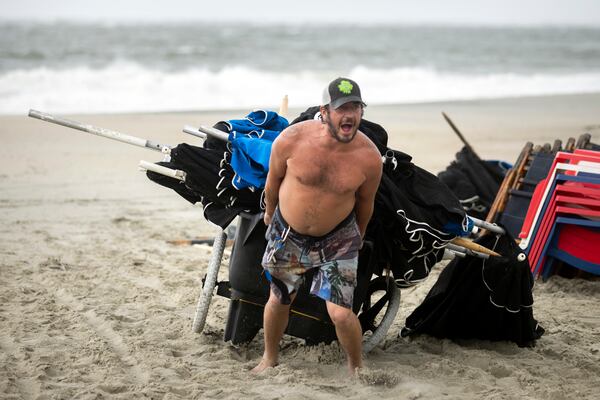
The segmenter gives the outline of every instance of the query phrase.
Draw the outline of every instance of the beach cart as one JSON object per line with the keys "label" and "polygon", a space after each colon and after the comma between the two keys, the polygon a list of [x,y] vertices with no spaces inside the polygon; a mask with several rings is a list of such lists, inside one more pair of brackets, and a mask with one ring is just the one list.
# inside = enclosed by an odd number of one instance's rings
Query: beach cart
{"label": "beach cart", "polygon": [[[229,180],[236,182],[237,173],[227,170],[232,162],[230,154],[225,153],[217,168],[209,174],[210,185],[189,170],[174,168],[194,146],[171,146],[53,116],[42,112],[31,110],[29,115],[35,118],[160,152],[166,159],[158,163],[140,162],[139,166],[157,181],[157,177],[167,177],[166,181],[158,182],[175,190],[190,202],[202,201],[205,215],[218,221],[219,228],[214,240],[211,258],[198,302],[193,328],[196,333],[203,330],[214,290],[217,286],[217,294],[231,299],[224,339],[238,344],[252,340],[262,326],[262,309],[268,298],[269,286],[262,272],[260,262],[266,243],[264,236],[266,230],[258,205],[253,208],[243,202],[259,203],[260,195],[247,188],[244,196],[224,183]],[[438,203],[432,204],[429,198],[408,197],[403,188],[398,189],[398,185],[410,186],[428,182],[438,188],[436,178],[410,163],[410,156],[386,148],[387,134],[384,142],[374,135],[374,141],[382,153],[386,181],[384,189],[388,191],[380,195],[379,218],[386,223],[377,225],[371,236],[381,240],[366,240],[359,258],[358,284],[355,290],[353,309],[358,315],[365,337],[363,346],[365,353],[371,350],[384,339],[398,311],[400,302],[400,287],[416,284],[426,278],[433,265],[448,254],[461,257],[473,255],[485,258],[497,254],[467,241],[458,241],[457,235],[439,231],[431,226],[428,219],[446,224],[467,221],[492,229],[483,222],[468,218],[464,212],[454,210],[458,200],[446,199],[443,192]],[[329,318],[323,301],[308,295],[308,287],[303,285],[293,305],[287,333],[305,339],[308,344],[328,343],[335,339],[335,329]],[[218,129],[202,126],[198,128],[184,127],[185,132],[205,139],[204,151],[212,146],[205,146],[211,139],[216,150],[221,142],[227,149],[230,144],[230,135]],[[222,260],[227,238],[226,229],[236,216],[238,220],[229,266],[229,281],[217,283],[217,276]],[[367,121],[363,131],[376,131],[383,128]],[[400,235],[402,243],[386,240],[386,235]],[[430,208],[441,208],[437,213],[423,212]],[[388,264],[386,269],[382,267],[382,260]],[[413,219],[416,214],[424,221]]]}

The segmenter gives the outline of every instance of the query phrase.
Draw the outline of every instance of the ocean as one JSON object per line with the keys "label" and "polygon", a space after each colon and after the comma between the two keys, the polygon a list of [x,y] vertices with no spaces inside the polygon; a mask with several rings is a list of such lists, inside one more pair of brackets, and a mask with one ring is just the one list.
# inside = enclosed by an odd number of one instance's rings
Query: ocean
{"label": "ocean", "polygon": [[600,91],[600,28],[552,27],[485,27],[297,25],[270,26],[246,24],[221,25],[202,23],[168,24],[78,24],[66,22],[41,23],[25,22],[0,22],[0,114],[26,114],[30,108],[56,113],[99,113],[210,110],[236,108],[276,107],[283,95],[289,95],[291,107],[301,107],[319,104],[324,85],[336,76],[347,76],[358,81],[367,104],[407,103],[594,92]]}

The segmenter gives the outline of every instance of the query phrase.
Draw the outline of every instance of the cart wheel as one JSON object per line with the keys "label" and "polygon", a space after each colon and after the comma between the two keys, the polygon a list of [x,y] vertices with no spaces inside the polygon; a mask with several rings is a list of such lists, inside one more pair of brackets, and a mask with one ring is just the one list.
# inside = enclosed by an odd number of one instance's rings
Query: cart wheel
{"label": "cart wheel", "polygon": [[[363,340],[363,353],[368,353],[380,343],[385,337],[394,320],[400,305],[400,291],[392,278],[378,277],[370,281],[367,293],[367,295],[362,307],[362,311],[358,316],[364,334],[368,331],[373,333]],[[385,293],[371,306],[371,301],[373,294],[379,296],[381,291]],[[387,307],[380,321],[376,323],[376,318],[387,304]]]}
{"label": "cart wheel", "polygon": [[196,313],[193,324],[193,332],[198,333],[202,332],[205,325],[207,314],[213,294],[225,246],[227,237],[226,233],[221,229],[215,237],[212,253],[203,286],[203,289],[199,297],[196,310]]}

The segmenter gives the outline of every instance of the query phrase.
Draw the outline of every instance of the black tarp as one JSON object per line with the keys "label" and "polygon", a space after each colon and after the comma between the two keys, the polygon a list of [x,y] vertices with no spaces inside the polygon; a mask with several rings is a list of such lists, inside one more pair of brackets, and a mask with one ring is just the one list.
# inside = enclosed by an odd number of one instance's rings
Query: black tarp
{"label": "black tarp", "polygon": [[533,317],[533,303],[532,288],[534,283],[527,258],[510,235],[497,236],[488,234],[475,241],[479,244],[493,249],[504,257],[491,257],[487,260],[468,256],[464,258],[456,258],[449,263],[441,273],[438,280],[421,304],[406,318],[406,325],[402,332],[402,336],[410,336],[420,334],[428,334],[436,337],[455,339],[483,339],[495,341],[503,340],[515,342],[520,346],[532,346],[545,331]]}
{"label": "black tarp", "polygon": [[455,160],[451,162],[444,171],[438,173],[439,179],[448,186],[460,201],[464,209],[471,216],[481,219],[485,219],[494,200],[506,173],[506,169],[501,162],[482,160],[468,148],[465,145],[456,155]]}
{"label": "black tarp", "polygon": [[[171,149],[171,161],[156,163],[172,169],[186,171],[186,183],[151,171],[147,171],[148,178],[163,186],[169,187],[191,203],[201,202],[203,205],[205,218],[223,228],[227,227],[240,212],[245,211],[252,213],[260,213],[260,201],[262,190],[236,189],[230,184],[234,174],[229,163],[231,155],[226,142],[209,137],[204,142],[202,147],[194,146],[184,143],[178,145]],[[228,126],[224,123],[219,123],[213,127],[226,132]]]}

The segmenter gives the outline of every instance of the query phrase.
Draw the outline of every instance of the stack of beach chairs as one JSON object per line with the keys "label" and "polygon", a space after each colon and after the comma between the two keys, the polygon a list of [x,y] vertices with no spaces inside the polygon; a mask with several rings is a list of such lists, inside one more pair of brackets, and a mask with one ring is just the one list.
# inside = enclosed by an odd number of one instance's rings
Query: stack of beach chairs
{"label": "stack of beach chairs", "polygon": [[577,140],[570,138],[564,148],[558,139],[553,145],[535,146],[527,142],[514,166],[507,174],[486,219],[489,222],[500,223],[515,237],[519,237],[519,245],[528,256],[532,272],[535,277],[546,279],[559,269],[576,271],[600,276],[600,146],[591,142],[590,134],[584,134]]}

